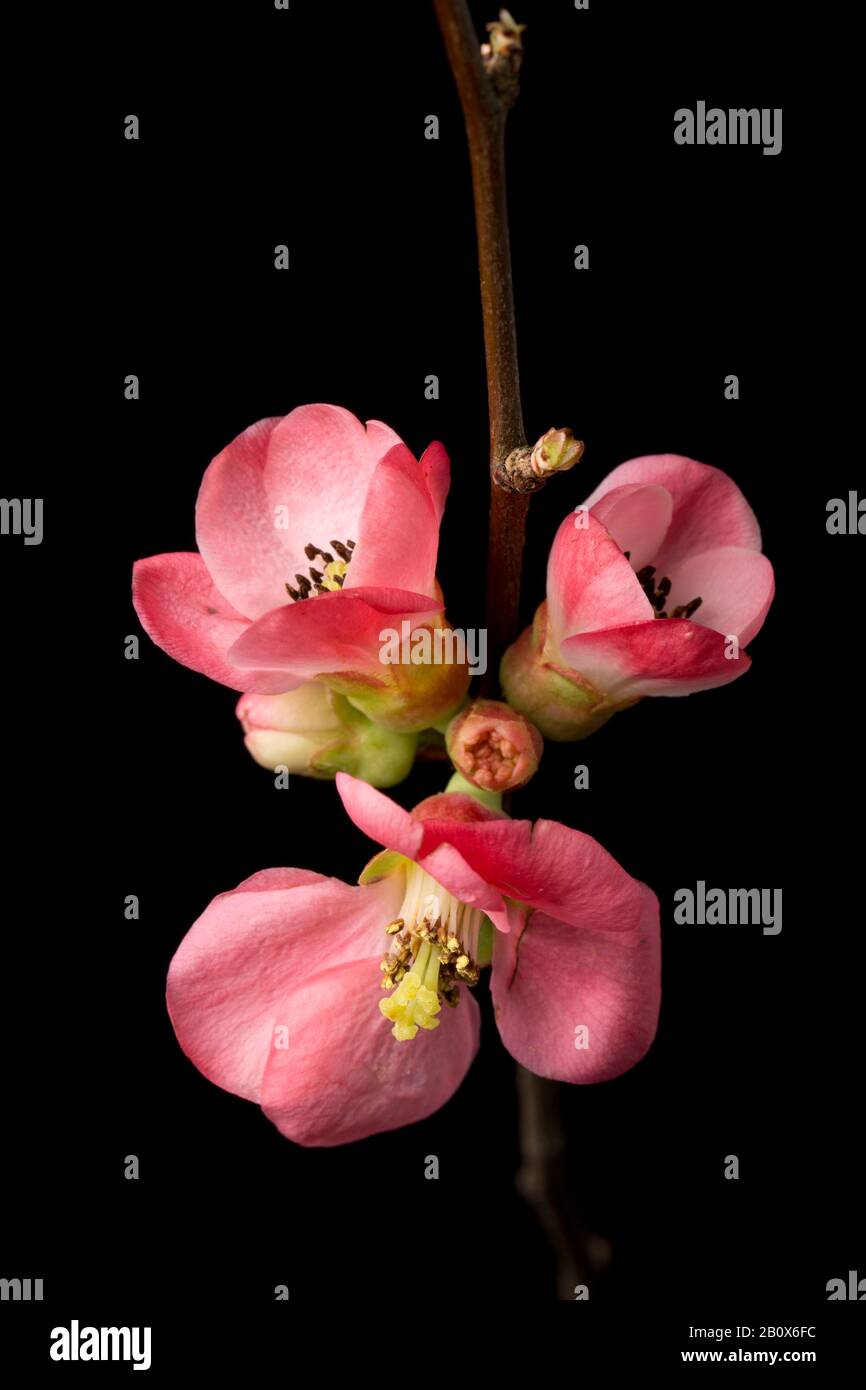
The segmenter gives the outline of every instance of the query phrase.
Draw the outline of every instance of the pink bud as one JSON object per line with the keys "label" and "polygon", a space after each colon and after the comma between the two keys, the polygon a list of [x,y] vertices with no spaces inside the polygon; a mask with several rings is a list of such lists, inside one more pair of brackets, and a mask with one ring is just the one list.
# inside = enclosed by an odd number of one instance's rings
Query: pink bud
{"label": "pink bud", "polygon": [[503,792],[523,786],[536,772],[543,749],[542,737],[532,723],[505,703],[491,700],[478,700],[469,705],[450,723],[446,735],[447,749],[454,765],[471,784],[485,790]]}

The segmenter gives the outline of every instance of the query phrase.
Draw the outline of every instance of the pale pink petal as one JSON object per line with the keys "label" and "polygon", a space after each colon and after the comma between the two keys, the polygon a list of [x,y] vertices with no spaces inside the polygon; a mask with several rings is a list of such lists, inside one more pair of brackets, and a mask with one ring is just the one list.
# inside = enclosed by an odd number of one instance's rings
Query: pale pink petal
{"label": "pale pink petal", "polygon": [[536,1075],[572,1083],[593,1083],[612,1079],[630,1069],[645,1055],[655,1036],[660,1003],[660,952],[659,907],[654,893],[638,884],[641,906],[639,921],[633,932],[606,933],[559,921],[540,912],[530,916],[522,933],[496,937],[491,986],[496,1019],[504,1045],[518,1062]]}
{"label": "pale pink petal", "polygon": [[741,645],[746,646],[762,627],[774,595],[774,573],[770,561],[760,552],[736,547],[724,546],[686,559],[671,575],[672,587],[667,603],[668,610],[684,605],[700,595],[702,603],[692,616],[693,622],[725,634],[737,635]]}
{"label": "pale pink petal", "polygon": [[[344,408],[323,404],[298,407],[282,420],[271,438],[265,471],[265,487],[271,514],[284,507],[288,516],[288,547],[296,562],[293,569],[305,574],[310,563],[303,550],[310,543],[333,554],[332,542],[359,541],[360,521],[370,484],[380,460],[395,446],[405,447],[397,434],[382,422],[372,421],[366,426]],[[412,587],[391,579],[389,587]],[[359,557],[356,547],[352,563]]]}
{"label": "pale pink petal", "polygon": [[444,447],[438,440],[429,445],[420,458],[420,466],[427,482],[438,520],[441,521],[450,485],[450,459]]}
{"label": "pale pink petal", "polygon": [[673,500],[670,493],[663,487],[631,484],[606,492],[592,508],[593,515],[601,521],[623,551],[628,553],[631,566],[636,572],[652,561],[659,550],[669,527],[673,511]]}
{"label": "pale pink petal", "polygon": [[307,574],[310,562],[303,549],[310,542],[328,551],[330,542],[354,539],[369,480],[378,460],[400,439],[387,425],[372,421],[367,429],[349,412],[334,405],[299,406],[286,417],[263,420],[245,431],[214,459],[203,478],[196,509],[197,544],[217,585],[243,615],[255,619],[287,601],[286,582],[297,588],[296,573]]}
{"label": "pale pink petal", "polygon": [[250,625],[230,651],[230,663],[239,669],[240,688],[258,693],[276,693],[279,688],[270,683],[265,687],[248,674],[261,669],[285,671],[295,684],[326,674],[342,672],[359,673],[384,686],[389,668],[381,659],[385,629],[401,633],[403,620],[409,623],[409,631],[432,620],[443,605],[430,597],[395,590],[367,589],[323,594],[277,608]]}
{"label": "pale pink petal", "polygon": [[[194,553],[181,552],[153,556],[136,562],[133,571],[133,603],[144,630],[157,645],[182,664],[236,690],[245,690],[245,679],[227,659],[228,648],[248,629],[248,621],[234,609],[216,589],[201,557]],[[271,674],[260,670],[255,673],[257,679],[266,683]],[[279,689],[288,688],[284,680]]]}
{"label": "pale pink petal", "polygon": [[684,695],[725,685],[743,675],[752,662],[743,649],[734,654],[724,634],[685,620],[662,619],[579,635],[566,639],[561,645],[562,659],[605,695],[608,703],[615,705],[647,695]]}
{"label": "pale pink petal", "polygon": [[663,454],[633,459],[614,469],[591,494],[585,505],[592,507],[606,494],[614,489],[633,484],[663,487],[672,495],[674,508],[672,521],[662,546],[653,559],[660,575],[667,575],[690,555],[721,546],[735,546],[755,550],[761,550],[760,529],[754,513],[734,481],[723,471],[682,456]]}
{"label": "pale pink petal", "polygon": [[397,588],[428,595],[434,593],[439,524],[431,495],[421,467],[403,444],[393,447],[377,465],[371,478],[356,534],[357,544],[345,579],[344,592],[361,587]]}
{"label": "pale pink petal", "polygon": [[215,457],[204,474],[196,505],[196,535],[198,548],[218,588],[245,617],[254,618],[287,601],[285,582],[294,582],[293,554],[288,547],[288,531],[276,525],[278,519],[269,505],[264,484],[264,473],[271,436],[281,420],[269,417],[246,429]]}
{"label": "pale pink petal", "polygon": [[167,1006],[181,1048],[210,1081],[245,1098],[257,1100],[264,1069],[288,995],[302,990],[317,972],[363,958],[375,977],[386,925],[393,917],[402,898],[403,876],[397,873],[371,885],[357,888],[306,870],[276,869],[254,875],[236,889],[215,898],[183,939],[170,965],[167,983]]}
{"label": "pale pink petal", "polygon": [[392,1035],[391,1026],[378,1009],[381,976],[376,962],[358,962],[326,971],[303,983],[286,998],[283,1012],[273,1020],[288,1027],[288,1046],[283,1049],[271,1048],[261,1089],[261,1104],[267,1116],[287,1138],[305,1146],[333,1146],[422,1120],[440,1108],[459,1087],[478,1049],[480,1009],[467,989],[462,987],[459,1006],[441,1009],[439,1029],[421,1031],[409,1042],[397,1042]]}
{"label": "pale pink petal", "polygon": [[645,621],[652,613],[652,608],[623,552],[602,523],[594,516],[569,514],[558,529],[550,554],[547,575],[548,612],[551,636],[555,644],[574,633],[609,627],[617,624]]}

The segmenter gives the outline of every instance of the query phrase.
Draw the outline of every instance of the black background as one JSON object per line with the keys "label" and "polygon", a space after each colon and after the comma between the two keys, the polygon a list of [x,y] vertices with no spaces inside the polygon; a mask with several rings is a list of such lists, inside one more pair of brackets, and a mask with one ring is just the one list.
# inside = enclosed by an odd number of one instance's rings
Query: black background
{"label": "black background", "polygon": [[[52,275],[76,305],[59,327],[84,357],[86,382],[55,426],[37,421],[6,473],[7,496],[45,496],[45,544],[1,541],[11,670],[5,694],[7,829],[4,1043],[7,1089],[3,1274],[45,1278],[44,1305],[3,1305],[4,1330],[45,1366],[48,1328],[72,1319],[154,1325],[154,1350],[172,1343],[173,1362],[242,1345],[241,1327],[280,1338],[298,1309],[375,1308],[367,1353],[388,1358],[421,1298],[442,1329],[554,1299],[552,1257],[513,1184],[518,1159],[513,1063],[499,1042],[485,990],[482,1050],[458,1095],[427,1122],[338,1150],[302,1150],[285,1141],[256,1108],[209,1085],[178,1050],[163,1004],[164,973],[178,942],[211,898],[261,867],[291,863],[354,880],[374,849],[341,813],[333,786],[294,779],[285,792],[245,754],[230,692],[175,664],[143,637],[139,662],[123,660],[124,637],[140,630],[129,601],[130,564],[142,555],[194,548],[193,503],[207,461],[252,421],[321,399],[390,423],[417,453],[438,437],[453,459],[439,570],[454,627],[483,626],[486,525],[486,397],[468,161],[460,111],[431,10],[425,3],[352,5],[293,0],[288,14],[260,4],[120,10],[79,32],[84,62],[59,203],[88,250]],[[572,1317],[619,1332],[647,1322],[641,1354],[688,1345],[688,1323],[819,1323],[827,1359],[859,1310],[826,1302],[826,1281],[866,1265],[852,1213],[863,1156],[855,1086],[862,976],[857,713],[850,612],[859,603],[858,538],[826,535],[826,501],[857,486],[860,461],[825,422],[834,394],[821,340],[803,326],[818,291],[805,256],[824,173],[814,129],[785,91],[777,46],[787,7],[573,6],[526,0],[516,16],[529,24],[521,98],[509,121],[509,195],[524,409],[529,437],[566,423],[588,444],[580,469],[552,482],[531,504],[524,597],[526,622],[543,595],[545,558],[557,524],[621,460],[676,451],[728,470],[756,509],[779,589],[747,675],[731,687],[682,700],[648,699],[581,745],[552,745],[513,813],[556,818],[596,836],[662,903],[664,990],[659,1036],[646,1059],[622,1079],[594,1088],[561,1088],[574,1192],[589,1228],[612,1241],[613,1262]],[[673,892],[701,878],[709,885],[784,889],[783,932],[673,925]],[[784,152],[674,145],[673,111],[707,105],[784,107]],[[441,786],[443,769],[423,766],[393,793],[407,807]],[[25,366],[47,366],[41,319],[20,346]],[[123,377],[140,375],[141,401],[123,400]],[[123,919],[126,894],[140,895],[141,921]],[[275,244],[289,244],[291,270],[273,269]],[[589,764],[590,790],[573,789],[574,764]],[[141,117],[139,142],[123,139],[123,117]],[[140,1181],[123,1179],[125,1155],[140,1156]],[[723,1179],[725,1155],[740,1156],[740,1181]],[[589,245],[590,271],[573,269],[576,244]],[[424,1181],[424,1156],[436,1153],[442,1178]],[[723,399],[726,374],[739,375],[740,400]],[[426,115],[439,115],[440,140],[424,139]],[[440,377],[440,400],[424,398],[429,373]],[[480,29],[496,7],[472,5]]]}

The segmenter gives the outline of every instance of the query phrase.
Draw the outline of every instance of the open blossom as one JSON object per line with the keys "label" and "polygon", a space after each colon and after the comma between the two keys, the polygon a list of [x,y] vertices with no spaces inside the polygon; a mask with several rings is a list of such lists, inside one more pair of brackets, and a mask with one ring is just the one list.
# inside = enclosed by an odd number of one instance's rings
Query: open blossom
{"label": "open blossom", "polygon": [[375,786],[389,787],[403,780],[412,768],[419,736],[390,730],[372,722],[343,697],[320,682],[311,682],[280,695],[243,694],[235,710],[243,728],[247,750],[261,766],[324,779],[333,778],[338,770],[350,772]]}
{"label": "open blossom", "polygon": [[462,793],[436,794],[408,812],[363,782],[341,773],[336,782],[345,807],[355,824],[386,849],[370,862],[357,888],[303,869],[267,869],[214,900],[184,938],[170,966],[166,991],[169,1011],[181,1047],[204,1075],[226,1090],[257,1102],[285,1136],[305,1145],[335,1145],[420,1120],[437,1110],[459,1086],[479,1046],[479,1009],[472,992],[488,963],[498,1031],[510,1054],[538,1075],[579,1083],[604,1081],[627,1071],[645,1054],[655,1034],[660,996],[659,908],[653,892],[632,877],[591,837],[551,821],[518,822]]}
{"label": "open blossom", "polygon": [[299,407],[285,417],[262,420],[243,432],[211,462],[204,476],[196,505],[197,553],[162,554],[136,563],[132,595],[138,616],[151,638],[178,661],[237,690],[261,694],[285,693],[319,676],[380,724],[404,731],[420,730],[448,715],[460,703],[470,679],[465,664],[391,665],[381,660],[382,631],[444,626],[443,604],[435,576],[440,522],[449,485],[449,460],[441,444],[432,444],[418,462],[390,427],[374,420],[365,426],[345,409],[322,404]]}
{"label": "open blossom", "polygon": [[555,538],[548,564],[546,602],[539,607],[533,623],[505,654],[500,672],[508,702],[528,715],[548,738],[564,740],[580,738],[644,695],[683,695],[727,684],[746,672],[751,661],[744,649],[761,628],[774,595],[773,566],[762,553],[758,521],[736,484],[722,471],[674,454],[634,459],[613,470],[581,507],[563,521]]}

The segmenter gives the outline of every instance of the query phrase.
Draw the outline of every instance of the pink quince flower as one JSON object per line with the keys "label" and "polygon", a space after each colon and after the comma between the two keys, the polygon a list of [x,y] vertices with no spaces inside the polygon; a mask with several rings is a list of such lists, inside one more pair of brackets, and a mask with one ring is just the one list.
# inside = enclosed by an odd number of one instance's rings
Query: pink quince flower
{"label": "pink quince flower", "polygon": [[675,454],[632,459],[613,470],[581,507],[563,521],[555,538],[548,562],[546,601],[539,607],[533,623],[504,655],[500,676],[509,703],[529,716],[548,738],[567,741],[590,733],[614,713],[647,695],[683,695],[727,684],[745,673],[751,663],[744,649],[761,628],[774,596],[774,569],[761,551],[761,534],[754,514],[734,481],[720,470]]}
{"label": "pink quince flower", "polygon": [[636,1064],[654,1038],[660,1001],[659,907],[653,891],[627,874],[593,838],[552,821],[515,821],[462,793],[435,794],[408,812],[365,783],[341,773],[336,780],[343,804],[357,827],[386,848],[371,861],[356,888],[305,869],[266,869],[214,900],[183,939],[170,965],[167,984],[167,1006],[181,1047],[202,1073],[224,1089],[258,1103],[284,1136],[304,1145],[331,1146],[418,1121],[441,1107],[460,1085],[478,1049],[480,1014],[471,990],[483,966],[492,961],[492,993],[499,1032],[510,1054],[538,1075],[575,1083],[599,1082],[618,1076]]}
{"label": "pink quince flower", "polygon": [[157,554],[134,566],[133,601],[142,625],[155,642],[178,661],[236,690],[277,695],[319,677],[378,722],[404,731],[421,730],[451,712],[464,696],[469,677],[466,665],[383,665],[381,633],[444,625],[443,605],[435,574],[440,522],[450,481],[449,457],[440,443],[431,444],[418,463],[393,429],[376,420],[363,424],[342,407],[320,404],[299,407],[283,418],[267,418],[248,428],[213,460],[204,474],[196,506],[197,553]]}

